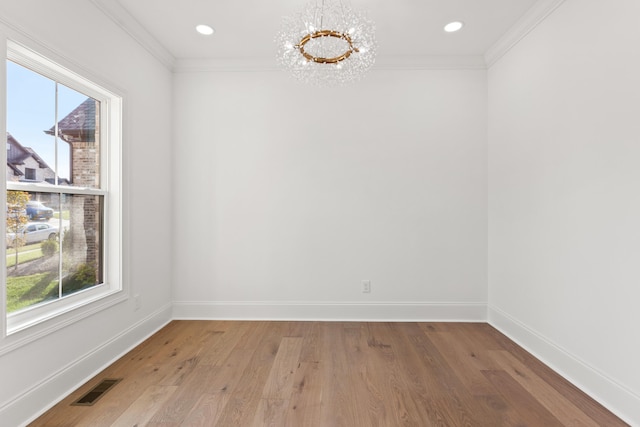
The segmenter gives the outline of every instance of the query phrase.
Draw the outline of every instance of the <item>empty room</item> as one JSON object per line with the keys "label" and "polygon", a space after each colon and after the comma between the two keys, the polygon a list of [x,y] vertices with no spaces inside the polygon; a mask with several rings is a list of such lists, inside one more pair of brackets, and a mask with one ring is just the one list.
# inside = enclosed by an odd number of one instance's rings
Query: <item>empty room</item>
{"label": "empty room", "polygon": [[4,233],[6,238],[0,309],[0,427],[8,426],[421,426],[640,426],[640,132],[640,2],[636,0],[397,0],[226,1],[212,0],[0,0],[0,132],[6,136]]}

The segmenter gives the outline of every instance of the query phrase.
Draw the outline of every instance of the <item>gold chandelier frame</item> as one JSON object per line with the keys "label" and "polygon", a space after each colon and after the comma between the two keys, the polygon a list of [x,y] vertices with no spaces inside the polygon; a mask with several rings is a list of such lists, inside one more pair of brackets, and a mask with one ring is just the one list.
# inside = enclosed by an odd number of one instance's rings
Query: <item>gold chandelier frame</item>
{"label": "gold chandelier frame", "polygon": [[[313,33],[307,34],[302,38],[298,44],[294,46],[308,61],[323,64],[336,64],[349,58],[352,53],[360,51],[355,47],[351,38],[348,34],[331,30],[321,30]],[[350,48],[340,55],[328,58],[315,56],[309,53],[305,50],[305,46],[309,41],[324,37],[330,37],[344,40]]]}

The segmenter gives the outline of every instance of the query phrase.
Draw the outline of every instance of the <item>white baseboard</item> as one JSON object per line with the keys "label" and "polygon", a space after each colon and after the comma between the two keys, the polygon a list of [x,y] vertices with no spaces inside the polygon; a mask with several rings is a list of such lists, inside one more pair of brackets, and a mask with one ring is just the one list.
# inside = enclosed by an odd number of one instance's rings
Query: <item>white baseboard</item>
{"label": "white baseboard", "polygon": [[244,320],[303,321],[446,321],[486,322],[486,303],[350,303],[328,302],[231,302],[193,302],[183,301],[173,303],[173,319]]}
{"label": "white baseboard", "polygon": [[578,357],[572,354],[503,311],[494,306],[488,306],[488,323],[525,349],[548,366],[626,422],[634,426],[640,426],[640,396],[583,361]]}
{"label": "white baseboard", "polygon": [[[25,426],[37,418],[57,403],[105,368],[163,327],[171,320],[171,306],[167,305],[145,318],[94,350],[67,365],[43,380],[29,390],[16,397],[11,401],[0,407],[0,418],[2,426]],[[24,418],[29,415],[29,419]]]}

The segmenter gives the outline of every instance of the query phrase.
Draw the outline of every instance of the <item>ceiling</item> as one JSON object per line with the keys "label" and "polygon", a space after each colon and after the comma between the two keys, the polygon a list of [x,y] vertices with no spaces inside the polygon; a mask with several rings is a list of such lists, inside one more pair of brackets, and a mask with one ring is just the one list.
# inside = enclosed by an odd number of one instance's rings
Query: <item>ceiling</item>
{"label": "ceiling", "polygon": [[[164,52],[165,56],[174,60],[237,60],[274,58],[276,49],[274,41],[283,17],[297,13],[308,0],[93,0],[98,6],[138,39]],[[375,21],[378,47],[378,58],[385,57],[470,56],[483,55],[515,25],[525,19],[541,3],[549,3],[546,0],[343,0],[355,9],[364,12]],[[464,21],[465,26],[460,32],[450,34],[443,31],[443,25],[454,20]],[[195,32],[194,26],[205,23],[215,28],[215,35],[203,36]]]}

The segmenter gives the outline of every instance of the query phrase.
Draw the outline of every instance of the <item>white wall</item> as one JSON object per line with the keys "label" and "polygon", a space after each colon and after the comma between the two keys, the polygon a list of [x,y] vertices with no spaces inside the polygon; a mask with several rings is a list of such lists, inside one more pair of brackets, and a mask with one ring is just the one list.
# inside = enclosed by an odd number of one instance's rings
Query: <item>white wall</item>
{"label": "white wall", "polygon": [[489,70],[489,320],[634,425],[640,425],[640,370],[637,363],[640,350],[640,180],[640,30],[637,24],[640,4],[637,0],[568,0]]}
{"label": "white wall", "polygon": [[[126,288],[133,295],[140,295],[141,308],[137,311],[131,301],[123,302],[54,332],[49,332],[44,328],[35,328],[44,336],[28,344],[17,345],[27,334],[16,334],[0,340],[0,424],[10,426],[19,425],[74,388],[130,346],[135,344],[170,318],[171,244],[169,234],[171,219],[171,176],[170,139],[172,74],[109,20],[88,1],[70,0],[63,2],[35,0],[27,2],[3,1],[0,5],[0,46],[4,46],[5,34],[37,48],[42,44],[67,66],[103,80],[124,93],[125,192],[128,196],[125,205],[126,248],[125,257]],[[4,99],[4,84],[0,84],[0,99]]]}
{"label": "white wall", "polygon": [[[486,319],[486,272],[486,74],[485,70],[376,71],[353,86],[321,90],[302,86],[282,72],[186,72],[175,75],[175,229],[174,313],[177,317],[234,318],[403,319]],[[372,294],[361,293],[361,281],[372,280]]]}
{"label": "white wall", "polygon": [[[640,253],[639,150],[640,32],[634,25],[640,6],[635,0],[569,0],[489,70],[487,110],[487,73],[481,70],[376,70],[360,83],[341,89],[315,90],[293,84],[282,72],[193,72],[173,76],[87,1],[69,0],[63,3],[37,0],[30,2],[1,2],[0,15],[5,34],[29,34],[72,64],[124,90],[127,179],[127,282],[133,295],[141,295],[142,309],[125,302],[10,351],[0,342],[0,379],[11,387],[0,387],[0,420],[18,426],[167,320],[172,297],[175,317],[241,318],[400,319],[483,320],[488,296],[491,322],[631,422],[640,425],[640,372],[634,362],[639,349],[636,328],[640,321],[637,257]],[[360,293],[364,279],[372,280],[372,294]]]}

